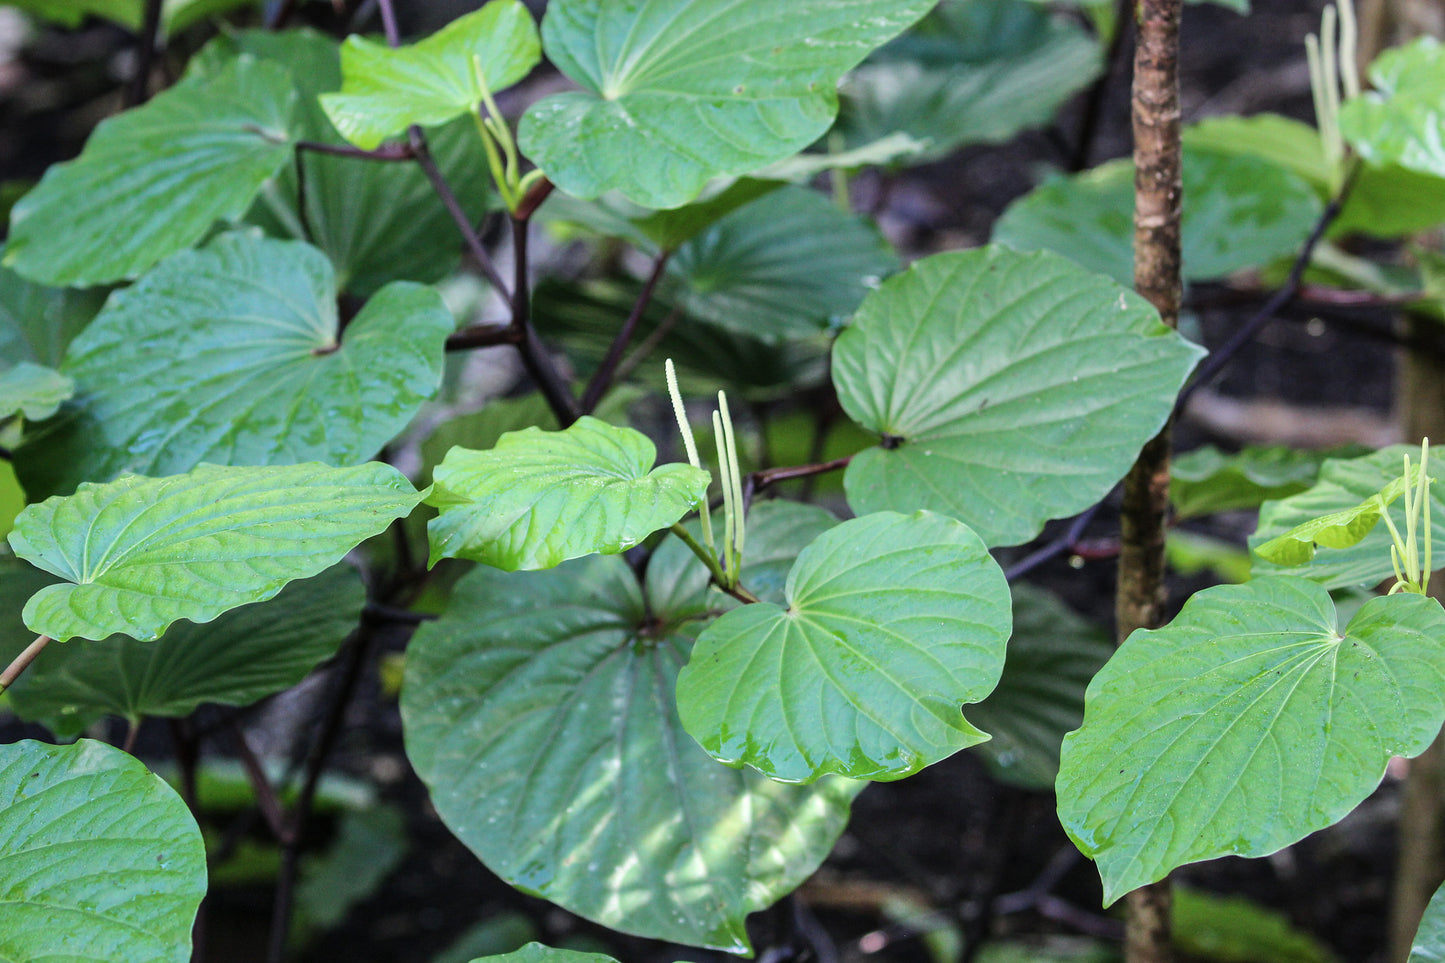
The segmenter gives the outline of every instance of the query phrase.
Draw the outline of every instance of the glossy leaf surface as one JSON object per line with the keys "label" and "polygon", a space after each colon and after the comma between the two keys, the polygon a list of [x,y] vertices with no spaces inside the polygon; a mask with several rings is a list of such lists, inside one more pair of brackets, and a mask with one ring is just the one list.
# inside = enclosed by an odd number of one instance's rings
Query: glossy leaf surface
{"label": "glossy leaf surface", "polygon": [[303,243],[266,240],[245,232],[223,235],[203,250],[175,255],[130,288],[116,293],[96,320],[71,346],[63,370],[80,385],[76,411],[27,442],[23,479],[37,491],[69,492],[82,480],[108,480],[124,470],[161,476],[186,471],[202,462],[241,465],[288,464],[314,460],[353,465],[370,457],[405,426],[441,380],[444,340],[456,325],[436,290],[400,281],[371,298],[340,335],[332,266],[321,252]]}
{"label": "glossy leaf surface", "polygon": [[1445,177],[1445,48],[1437,39],[1427,36],[1381,54],[1370,67],[1369,77],[1374,90],[1346,102],[1340,109],[1340,131],[1363,159],[1375,164],[1390,163],[1437,177]]}
{"label": "glossy leaf surface", "polygon": [[901,133],[924,145],[921,150],[904,159],[915,163],[938,159],[965,145],[1004,142],[1024,129],[1046,125],[1061,105],[1095,76],[1101,66],[1099,44],[1074,23],[1054,16],[1045,6],[1023,0],[945,0],[920,25],[847,75],[842,85],[838,128],[854,148]]}
{"label": "glossy leaf surface", "polygon": [[184,81],[145,104],[99,124],[78,160],[50,167],[40,184],[14,206],[4,262],[26,277],[51,285],[88,285],[136,277],[162,259],[199,241],[218,219],[240,217],[264,182],[293,156],[287,127],[296,98],[289,74],[277,65],[241,58],[213,77]]}
{"label": "glossy leaf surface", "polygon": [[[1308,236],[1323,206],[1310,187],[1289,171],[1257,157],[1195,149],[1185,158],[1182,253],[1184,278],[1194,281],[1210,280],[1294,254]],[[1079,175],[1049,181],[1010,205],[995,224],[992,239],[1020,250],[1054,250],[1091,270],[1111,276],[1121,283],[1133,283],[1133,166],[1129,160],[1109,162]]]}
{"label": "glossy leaf surface", "polygon": [[605,0],[554,0],[542,25],[543,46],[552,63],[584,89],[545,98],[530,108],[520,124],[520,146],[564,192],[588,199],[614,189],[647,207],[673,208],[695,197],[711,177],[746,174],[802,150],[826,131],[837,110],[836,83],[843,73],[927,12],[935,0],[796,0],[783,5],[766,0],[661,0],[643,5],[610,3]]}
{"label": "glossy leaf surface", "polygon": [[0,897],[0,955],[9,960],[145,960],[160,963],[184,963],[190,959],[191,928],[208,880],[200,831],[179,796],[129,754],[91,740],[61,747],[28,740],[0,747],[0,797],[5,800],[4,820],[0,820]]}
{"label": "glossy leaf surface", "polygon": [[594,553],[615,554],[632,547],[657,530],[668,527],[697,506],[705,495],[710,477],[703,471],[678,462],[653,468],[657,450],[649,438],[633,429],[615,427],[585,415],[564,432],[545,432],[537,428],[505,434],[489,452],[454,448],[435,472],[435,487],[427,502],[441,511],[428,525],[432,563],[447,557],[468,558],[507,570],[551,568],[564,560]]}
{"label": "glossy leaf surface", "polygon": [[1051,594],[1022,582],[1012,583],[1013,629],[1002,674],[992,694],[968,710],[971,721],[993,737],[975,747],[997,778],[1026,788],[1050,791],[1057,776],[1060,745],[1065,734],[1077,728],[1082,720],[1085,687],[1114,651],[1112,641],[1101,627],[1079,616]]}
{"label": "glossy leaf surface", "polygon": [[[462,242],[456,226],[418,163],[386,163],[307,152],[300,163],[305,189],[298,191],[296,165],[288,165],[262,189],[245,219],[274,236],[310,241],[327,253],[336,269],[338,288],[366,297],[391,281],[402,279],[433,284],[455,270]],[[234,46],[231,56],[247,54],[280,64],[290,70],[302,96],[291,130],[299,139],[335,145],[346,144],[324,113],[316,96],[338,90],[342,82],[338,49],[334,39],[306,30],[279,32],[258,30],[239,32],[214,42],[192,62],[191,70],[212,55],[218,71],[224,64],[222,43]],[[463,118],[428,132],[429,151],[472,222],[480,220],[490,197],[486,159],[472,121]]]}
{"label": "glossy leaf surface", "polygon": [[[1418,467],[1419,448],[1398,444],[1359,458],[1325,460],[1317,483],[1306,491],[1279,501],[1268,502],[1261,508],[1258,530],[1249,539],[1250,549],[1257,550],[1262,544],[1321,516],[1351,509],[1402,476],[1404,455],[1408,454]],[[1330,589],[1376,584],[1394,575],[1390,553],[1391,539],[1386,526],[1379,525],[1352,547],[1319,551],[1306,567],[1283,567],[1255,554],[1252,565],[1256,575],[1293,574],[1315,581]],[[1434,545],[1445,545],[1445,494],[1438,483],[1431,486],[1431,528]],[[1390,517],[1402,535],[1406,530],[1403,501],[1396,501],[1390,508]]]}
{"label": "glossy leaf surface", "polygon": [[1099,500],[1125,474],[1143,444],[1165,423],[1175,393],[1202,352],[1164,327],[1151,307],[1131,292],[1049,253],[1025,254],[994,246],[926,257],[867,297],[833,349],[833,377],[843,408],[856,422],[884,436],[884,445],[861,452],[849,465],[844,482],[854,512],[931,510],[950,514],[970,525],[990,546],[1022,543],[1037,534],[1046,520],[1075,513]]}
{"label": "glossy leaf surface", "polygon": [[750,604],[726,613],[699,635],[691,660],[679,676],[678,701],[684,726],[709,754],[730,765],[748,765],[775,779],[805,783],[827,773],[870,779],[899,779],[988,737],[963,717],[959,704],[981,701],[997,683],[1011,626],[1008,584],[980,539],[963,524],[941,515],[880,512],[842,523],[819,538],[800,554],[785,583],[786,607],[769,603]]}
{"label": "glossy leaf surface", "polygon": [[31,420],[43,419],[54,413],[74,392],[74,381],[52,369],[23,361],[0,372],[0,421],[17,414]]}
{"label": "glossy leaf surface", "polygon": [[42,590],[24,608],[27,627],[61,641],[77,636],[98,640],[119,632],[142,641],[154,640],[176,619],[205,623],[233,607],[272,598],[288,582],[320,573],[360,543],[410,511],[422,498],[397,470],[377,462],[349,469],[313,464],[277,467],[237,468],[203,465],[185,474],[156,479],[131,474],[108,484],[85,483],[73,496],[52,498],[22,511],[8,540],[18,556],[68,581]]}
{"label": "glossy leaf surface", "polygon": [[296,684],[319,663],[332,655],[356,625],[366,596],[356,572],[344,564],[312,578],[292,582],[272,600],[236,608],[203,625],[178,621],[157,640],[144,642],[121,635],[98,641],[75,640],[50,646],[9,691],[14,711],[24,719],[43,722],[58,733],[108,713],[133,721],[152,716],[184,717],[204,702],[242,707]]}
{"label": "glossy leaf surface", "polygon": [[1445,614],[1436,600],[1407,594],[1371,599],[1341,631],[1327,590],[1298,578],[1260,578],[1241,586],[1221,586],[1195,594],[1169,627],[1134,632],[1089,686],[1083,728],[1065,738],[1057,790],[1061,823],[1080,849],[1095,860],[1105,883],[1105,904],[1185,863],[1229,854],[1255,856],[1271,853],[1341,819],[1376,788],[1392,755],[1416,755],[1430,744],[1445,717],[1438,693],[1445,682]]}
{"label": "glossy leaf surface", "polygon": [[[711,607],[704,570],[675,538],[667,538],[650,564],[645,589],[648,606],[629,566],[619,557],[588,557],[547,572],[509,574],[480,567],[460,582],[448,613],[419,629],[409,648],[401,703],[408,754],[443,820],[493,871],[512,884],[606,925],[630,933],[741,952],[748,948],[744,917],[789,892],[817,867],[844,826],[849,802],[862,785],[830,778],[808,787],[786,785],[720,765],[704,753],[681,728],[674,695],[676,678]],[[815,508],[801,526],[784,512],[757,522],[741,577],[758,592],[768,581],[750,562],[755,557],[785,568],[800,547],[783,541],[801,534],[808,539],[831,520]]]}
{"label": "glossy leaf surface", "polygon": [[673,284],[666,295],[689,316],[766,340],[815,335],[842,321],[883,277],[897,269],[897,258],[877,231],[843,211],[818,192],[800,187],[787,187],[769,194],[725,216],[682,246],[668,263],[667,272]]}
{"label": "glossy leaf surface", "polygon": [[328,117],[343,136],[358,147],[372,149],[414,124],[426,126],[441,124],[477,108],[483,98],[482,80],[493,95],[523,78],[540,61],[540,42],[532,16],[519,0],[491,0],[473,12],[460,17],[417,44],[397,48],[353,34],[341,47],[341,64],[344,82],[340,92],[321,95],[320,101]]}

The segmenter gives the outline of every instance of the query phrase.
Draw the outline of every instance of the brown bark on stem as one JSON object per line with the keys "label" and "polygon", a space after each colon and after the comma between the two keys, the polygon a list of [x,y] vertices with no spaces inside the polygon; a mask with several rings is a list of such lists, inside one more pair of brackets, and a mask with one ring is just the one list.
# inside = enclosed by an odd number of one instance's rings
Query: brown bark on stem
{"label": "brown bark on stem", "polygon": [[[1180,234],[1182,192],[1178,63],[1181,0],[1138,0],[1135,8],[1137,28],[1132,97],[1135,176],[1135,289],[1152,303],[1166,324],[1176,328],[1181,301]],[[1154,628],[1162,623],[1165,598],[1164,547],[1169,485],[1170,431],[1168,425],[1144,447],[1124,483],[1116,606],[1117,638],[1121,642],[1137,628]],[[1168,879],[1138,889],[1127,896],[1126,963],[1170,963],[1170,889]]]}

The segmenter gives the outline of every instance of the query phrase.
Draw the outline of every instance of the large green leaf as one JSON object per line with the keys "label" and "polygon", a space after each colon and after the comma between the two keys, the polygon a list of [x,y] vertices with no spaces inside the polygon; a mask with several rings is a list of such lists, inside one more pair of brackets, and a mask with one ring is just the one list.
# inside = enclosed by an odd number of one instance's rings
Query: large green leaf
{"label": "large green leaf", "polygon": [[1072,22],[1055,17],[1046,6],[1026,0],[945,0],[917,29],[882,50],[867,63],[851,72],[842,84],[839,126],[850,146],[857,147],[901,132],[927,145],[908,161],[935,160],[965,145],[1006,141],[1022,130],[1047,124],[1061,105],[1099,73],[1101,62],[1099,44]]}
{"label": "large green leaf", "polygon": [[1032,789],[1051,790],[1057,776],[1060,745],[1065,734],[1078,727],[1083,717],[1085,688],[1115,649],[1104,629],[1076,614],[1054,596],[1021,582],[1012,583],[1013,627],[1002,674],[993,693],[969,710],[971,721],[993,737],[976,747],[998,779]]}
{"label": "large green leaf", "polygon": [[897,258],[877,231],[856,217],[841,211],[822,194],[800,187],[786,187],[726,215],[681,247],[669,261],[666,272],[673,283],[665,295],[691,317],[767,340],[814,335],[842,321],[883,277],[897,269]]}
{"label": "large green leaf", "polygon": [[[1186,280],[1213,280],[1242,269],[1262,266],[1297,252],[1318,219],[1323,204],[1306,183],[1291,172],[1256,156],[1197,149],[1185,153],[1182,268]],[[1012,204],[994,225],[993,240],[1021,250],[1053,250],[1123,283],[1133,283],[1133,166],[1129,160],[1117,160],[1072,177],[1051,180]]]}
{"label": "large green leaf", "polygon": [[1255,447],[1228,454],[1213,446],[1205,446],[1172,459],[1170,494],[1177,516],[1182,519],[1237,509],[1256,509],[1266,500],[1284,498],[1307,489],[1317,476],[1324,460],[1332,455],[1340,457],[1340,452],[1295,449],[1283,446]]}
{"label": "large green leaf", "polygon": [[352,143],[367,150],[414,125],[438,125],[478,108],[485,91],[495,93],[521,80],[540,60],[540,42],[532,16],[519,0],[490,0],[477,10],[456,19],[431,36],[411,46],[397,48],[353,34],[341,47],[341,65],[344,81],[340,92],[323,94],[319,101],[338,131]]}
{"label": "large green leaf", "polygon": [[287,128],[296,97],[289,74],[279,66],[243,57],[212,77],[184,81],[145,104],[97,126],[78,160],[50,167],[39,185],[14,206],[5,263],[30,279],[56,285],[98,284],[137,276],[162,259],[199,241],[218,219],[240,217],[263,184],[292,156]]}
{"label": "large green leaf", "polygon": [[441,381],[445,338],[456,326],[440,295],[431,288],[400,281],[377,292],[340,334],[332,267],[322,252],[302,243],[267,240],[246,232],[220,236],[204,250],[177,253],[130,288],[115,293],[92,325],[72,344],[63,370],[80,385],[76,406],[29,438],[19,458],[23,481],[35,492],[69,492],[82,480],[106,480],[125,470],[157,475],[180,473],[202,462],[242,465],[286,464],[312,460],[351,465],[369,458],[406,425]]}
{"label": "large green leaf", "polygon": [[[491,869],[511,884],[624,932],[739,952],[749,949],[743,918],[795,888],[821,862],[845,824],[848,803],[863,784],[829,778],[809,787],[786,785],[717,764],[688,737],[677,718],[674,681],[711,609],[705,573],[675,538],[668,538],[649,564],[645,595],[624,559],[591,556],[542,573],[510,573],[479,567],[458,585],[451,608],[442,618],[419,629],[408,650],[402,709],[408,754],[443,820]],[[797,554],[784,539],[812,535],[831,520],[813,508],[801,525],[780,509],[758,506],[759,520],[741,575],[746,585],[767,583],[750,562]]]}
{"label": "large green leaf", "polygon": [[1445,887],[1440,887],[1432,897],[1427,906],[1411,948],[1408,963],[1438,963],[1445,960]]}
{"label": "large green leaf", "polygon": [[535,427],[505,434],[489,452],[454,448],[435,472],[435,489],[426,501],[441,511],[428,525],[432,563],[447,557],[468,558],[507,570],[551,568],[565,560],[593,553],[615,554],[632,547],[657,530],[668,527],[702,503],[711,477],[704,471],[678,462],[653,468],[657,449],[646,436],[631,428],[614,427],[587,415],[562,432],[547,432]]}
{"label": "large green leaf", "polygon": [[244,706],[297,683],[320,662],[332,655],[357,624],[366,595],[354,570],[343,564],[313,578],[291,583],[270,601],[235,608],[207,624],[175,623],[156,641],[143,642],[121,635],[100,641],[78,641],[50,646],[10,690],[12,707],[21,718],[43,722],[58,732],[109,713],[134,721],[150,716],[183,717],[203,703]]}
{"label": "large green leaf", "polygon": [[844,476],[850,505],[856,512],[934,510],[954,515],[976,530],[988,545],[1017,544],[1036,535],[1046,520],[1078,512],[1103,497],[1130,467],[1142,445],[1164,425],[1178,388],[1202,352],[1162,326],[1152,308],[1131,292],[1049,253],[1025,254],[994,246],[926,257],[867,297],[833,351],[833,378],[843,407],[854,420],[884,436],[884,445],[858,453]]}
{"label": "large green leaf", "polygon": [[[1391,165],[1362,167],[1357,173],[1345,204],[1329,228],[1332,235],[1359,233],[1388,238],[1402,237],[1445,223],[1445,179]],[[1276,114],[1266,113],[1245,117],[1229,115],[1208,118],[1184,130],[1185,150],[1204,149],[1223,153],[1256,155],[1297,174],[1327,201],[1341,175],[1327,160],[1319,133],[1313,126]]]}
{"label": "large green leaf", "polygon": [[520,124],[521,147],[561,189],[587,199],[613,189],[648,207],[673,208],[693,198],[712,176],[746,174],[798,152],[826,132],[837,110],[836,83],[843,73],[928,11],[935,0],[724,0],[658,0],[643,5],[602,0],[552,0],[542,25],[544,48],[552,63],[584,89],[545,98],[530,108]]}
{"label": "large green leaf", "polygon": [[26,741],[0,747],[0,798],[5,800],[4,818],[0,824],[0,920],[0,958],[17,961],[144,960],[159,963],[184,963],[190,959],[192,923],[206,888],[205,854],[199,830],[180,798],[131,755],[89,739],[66,747]]}
{"label": "large green leaf", "polygon": [[980,701],[997,683],[1011,626],[1007,582],[981,540],[964,524],[926,511],[911,516],[884,511],[845,522],[820,537],[800,554],[786,582],[787,607],[764,602],[728,611],[699,635],[691,660],[678,677],[678,704],[684,726],[709,754],[730,765],[748,765],[776,779],[806,783],[828,773],[867,779],[897,780],[989,737],[960,715],[960,704]]}
{"label": "large green leaf", "polygon": [[319,573],[360,543],[410,511],[422,498],[397,470],[377,462],[349,469],[314,464],[243,468],[203,465],[185,474],[156,479],[131,474],[108,484],[85,483],[73,496],[51,498],[22,511],[8,540],[17,555],[68,581],[39,591],[25,606],[27,627],[61,641],[77,636],[98,640],[119,632],[142,641],[154,640],[174,621],[208,622],[233,607],[274,597],[287,582]]}
{"label": "large green leaf", "polygon": [[1424,36],[1403,47],[1384,51],[1370,67],[1369,76],[1374,89],[1348,101],[1340,108],[1340,132],[1362,157],[1374,164],[1394,164],[1437,177],[1445,177],[1445,48],[1436,38]]}
{"label": "large green leaf", "polygon": [[1255,856],[1271,853],[1341,819],[1376,788],[1392,755],[1416,755],[1428,746],[1445,720],[1439,693],[1445,682],[1445,614],[1436,600],[1406,593],[1367,601],[1342,632],[1327,590],[1303,579],[1274,577],[1198,592],[1166,629],[1135,631],[1089,686],[1083,727],[1065,739],[1057,788],[1061,823],[1080,849],[1098,862],[1108,903],[1186,863],[1229,854]]}
{"label": "large green leaf", "polygon": [[0,369],[26,361],[54,368],[60,365],[70,341],[93,319],[105,300],[105,291],[55,288],[31,282],[8,268],[0,267]]}
{"label": "large green leaf", "polygon": [[50,417],[74,392],[74,381],[50,368],[23,361],[0,372],[0,422],[16,414],[32,420]]}
{"label": "large green leaf", "polygon": [[[391,281],[401,279],[430,283],[446,278],[457,266],[462,241],[453,220],[418,164],[387,163],[309,152],[301,160],[305,189],[298,193],[296,165],[287,165],[264,187],[245,218],[274,236],[308,240],[326,252],[335,266],[339,289],[365,297]],[[192,62],[191,70],[217,71],[239,52],[277,63],[290,69],[303,97],[291,129],[297,138],[335,145],[346,143],[323,112],[316,96],[339,89],[342,83],[338,47],[333,39],[308,30],[277,32],[257,30],[240,32],[216,40]],[[430,152],[471,220],[479,220],[489,200],[487,163],[473,123],[464,118],[428,133]]]}
{"label": "large green leaf", "polygon": [[[1419,448],[1397,444],[1360,458],[1325,460],[1317,483],[1306,491],[1278,501],[1266,502],[1261,510],[1257,531],[1248,540],[1252,550],[1316,518],[1352,509],[1402,476],[1404,455],[1412,455],[1412,464],[1418,465]],[[1378,525],[1351,547],[1326,550],[1315,554],[1309,565],[1299,568],[1281,566],[1255,554],[1252,567],[1256,575],[1295,574],[1317,582],[1330,589],[1358,586],[1371,586],[1393,576],[1390,535],[1386,526]],[[1431,510],[1431,529],[1434,545],[1445,545],[1445,503],[1438,485],[1432,485]],[[1389,515],[1400,533],[1406,532],[1403,500],[1393,503]]]}

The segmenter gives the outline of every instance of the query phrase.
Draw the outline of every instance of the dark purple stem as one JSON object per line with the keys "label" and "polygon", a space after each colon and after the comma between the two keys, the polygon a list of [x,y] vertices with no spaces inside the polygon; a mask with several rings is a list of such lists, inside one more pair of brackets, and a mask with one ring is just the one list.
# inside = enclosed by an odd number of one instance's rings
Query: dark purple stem
{"label": "dark purple stem", "polygon": [[652,269],[630,313],[610,345],[606,355],[586,387],[580,405],[581,413],[591,414],[612,385],[620,363],[627,348],[630,343],[663,275],[672,251],[664,250],[654,258]]}

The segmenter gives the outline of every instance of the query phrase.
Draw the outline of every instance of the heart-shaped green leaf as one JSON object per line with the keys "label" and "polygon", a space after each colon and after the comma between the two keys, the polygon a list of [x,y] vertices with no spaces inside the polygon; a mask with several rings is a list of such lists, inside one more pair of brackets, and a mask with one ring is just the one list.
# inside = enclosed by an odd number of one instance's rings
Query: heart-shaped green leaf
{"label": "heart-shaped green leaf", "polygon": [[1047,124],[1064,102],[1096,76],[1101,66],[1100,45],[1074,22],[1058,17],[1044,5],[1025,0],[944,0],[917,28],[880,51],[865,64],[849,73],[842,84],[838,127],[849,146],[857,147],[901,132],[926,146],[905,160],[914,163],[936,160],[965,145],[1004,142],[1022,130]]}
{"label": "heart-shaped green leaf", "polygon": [[551,568],[564,560],[594,553],[615,554],[632,547],[657,530],[668,527],[699,505],[711,480],[707,472],[676,462],[653,469],[657,449],[645,435],[585,416],[563,432],[547,432],[534,428],[505,434],[489,452],[454,448],[435,472],[435,487],[427,502],[441,511],[428,525],[432,563],[447,557],[469,558],[506,570]]}
{"label": "heart-shaped green leaf", "polygon": [[1238,586],[1219,586],[1194,595],[1166,629],[1135,631],[1089,686],[1083,727],[1065,739],[1057,788],[1061,823],[1080,849],[1098,862],[1107,903],[1185,863],[1226,855],[1258,856],[1271,853],[1341,819],[1376,788],[1392,755],[1416,755],[1430,745],[1445,718],[1439,693],[1445,682],[1445,614],[1436,600],[1408,593],[1372,599],[1339,631],[1328,591],[1313,582],[1274,576]]}
{"label": "heart-shaped green leaf", "polygon": [[[786,785],[717,764],[688,737],[677,717],[674,688],[696,630],[710,615],[706,574],[675,538],[668,538],[649,565],[645,595],[625,560],[591,556],[547,572],[509,574],[481,566],[459,583],[450,608],[438,621],[420,627],[409,647],[401,703],[408,755],[444,821],[492,870],[510,883],[613,928],[655,938],[746,953],[748,946],[744,917],[792,890],[817,867],[844,826],[849,802],[863,784],[830,778],[808,787]],[[815,509],[800,509],[806,520],[797,525],[789,510],[758,506],[764,518],[756,526],[741,575],[745,585],[766,582],[750,561],[796,554],[781,539],[813,534],[831,521]]]}
{"label": "heart-shaped green leaf", "polygon": [[[380,163],[306,151],[299,165],[305,181],[304,191],[297,191],[297,165],[288,165],[262,189],[245,220],[262,227],[270,236],[307,240],[326,252],[335,267],[339,289],[365,298],[394,279],[433,283],[446,278],[456,267],[462,242],[453,220],[418,163]],[[240,53],[277,63],[291,71],[302,97],[291,131],[298,139],[336,145],[346,144],[323,111],[316,96],[338,90],[342,83],[338,46],[332,38],[307,30],[276,31],[254,30],[225,35],[209,44],[190,64],[189,71],[219,71]],[[472,121],[463,118],[427,133],[430,153],[473,222],[481,218],[489,199],[489,177],[485,155]]]}
{"label": "heart-shaped green leaf", "polygon": [[678,678],[678,703],[684,726],[709,754],[730,765],[747,764],[773,778],[805,783],[827,773],[870,779],[899,779],[989,737],[962,717],[960,704],[981,701],[997,684],[1011,627],[1008,587],[1002,573],[979,538],[960,522],[924,511],[911,516],[884,511],[842,523],[817,539],[799,556],[786,581],[787,608],[764,602],[728,611],[699,635],[691,660]]}
{"label": "heart-shaped green leaf", "polygon": [[1202,352],[1166,328],[1148,304],[1124,288],[1050,253],[1025,254],[993,246],[926,257],[869,295],[835,345],[832,376],[843,407],[856,422],[885,436],[883,445],[857,454],[844,476],[849,502],[855,512],[933,510],[953,515],[971,526],[990,545],[1016,544],[1037,535],[1046,520],[1078,512],[1102,498],[1129,469],[1142,445],[1160,429],[1171,411],[1174,395]]}
{"label": "heart-shaped green leaf", "polygon": [[[1295,253],[1311,232],[1323,205],[1308,185],[1290,171],[1256,156],[1195,149],[1187,153],[1184,166],[1182,269],[1186,280],[1213,280],[1242,269],[1260,266]],[[1133,205],[1134,179],[1132,163],[1126,159],[1108,163],[1076,176],[1049,181],[1009,206],[995,224],[992,239],[1020,250],[1053,250],[1094,271],[1106,274],[1125,285],[1133,281]]]}
{"label": "heart-shaped green leaf", "polygon": [[100,123],[77,160],[50,168],[38,186],[14,206],[4,262],[26,277],[52,285],[89,285],[136,277],[162,259],[199,241],[217,220],[241,216],[259,189],[293,154],[287,129],[296,97],[289,74],[279,66],[242,57],[214,76],[184,81],[144,105]]}
{"label": "heart-shaped green leaf", "polygon": [[1440,963],[1445,960],[1445,887],[1440,887],[1432,897],[1426,909],[1411,948],[1407,963]]}
{"label": "heart-shaped green leaf", "polygon": [[28,740],[0,747],[0,798],[6,801],[0,827],[0,918],[5,921],[0,950],[8,960],[144,960],[159,963],[186,963],[191,957],[191,930],[207,881],[204,847],[194,819],[175,792],[128,753],[91,740],[59,747]]}
{"label": "heart-shaped green leaf", "polygon": [[666,267],[671,285],[664,295],[691,317],[767,340],[815,335],[844,319],[882,278],[898,268],[897,258],[877,231],[857,218],[841,211],[822,194],[802,187],[785,187],[726,215],[679,248]]}
{"label": "heart-shaped green leaf", "polygon": [[338,131],[354,145],[368,150],[413,125],[438,125],[476,109],[483,99],[482,78],[487,91],[494,94],[522,79],[540,61],[540,43],[535,22],[521,0],[490,0],[479,9],[456,19],[431,36],[411,46],[395,48],[353,34],[341,47],[341,65],[344,81],[340,92],[321,95],[320,103]]}
{"label": "heart-shaped green leaf", "polygon": [[436,290],[400,281],[372,297],[340,335],[332,267],[323,254],[306,244],[263,239],[249,232],[222,235],[204,250],[176,254],[130,288],[116,293],[96,320],[72,345],[63,369],[80,387],[77,409],[28,439],[19,460],[26,486],[36,492],[69,492],[81,481],[110,479],[123,470],[161,476],[186,471],[202,462],[242,465],[288,464],[314,460],[353,465],[370,457],[406,425],[441,380],[445,338],[456,325]]}
{"label": "heart-shaped green leaf", "polygon": [[314,464],[243,468],[203,465],[185,474],[158,479],[130,474],[108,484],[84,483],[73,496],[52,498],[22,511],[8,540],[17,555],[68,581],[42,590],[25,606],[24,621],[31,630],[64,641],[76,635],[98,641],[118,632],[143,641],[154,640],[174,621],[208,622],[233,607],[274,597],[287,582],[319,573],[367,538],[384,530],[394,519],[406,515],[422,498],[396,469],[376,462],[348,469]]}
{"label": "heart-shaped green leaf", "polygon": [[[1371,527],[1359,541],[1347,547],[1333,548],[1308,558],[1309,545],[1295,541],[1297,556],[1310,564],[1298,569],[1286,567],[1258,554],[1262,546],[1320,517],[1349,511],[1401,478],[1404,455],[1412,455],[1412,463],[1418,465],[1419,448],[1398,444],[1358,458],[1325,460],[1316,484],[1308,490],[1278,501],[1266,502],[1261,510],[1258,529],[1249,539],[1255,575],[1287,574],[1303,576],[1330,589],[1376,584],[1394,575],[1390,550],[1392,540],[1386,526]],[[1445,544],[1445,505],[1439,485],[1431,485],[1431,537],[1436,545]],[[1403,501],[1395,501],[1388,511],[1399,532],[1406,532]]]}
{"label": "heart-shaped green leaf", "polygon": [[1445,45],[1426,35],[1404,46],[1383,52],[1370,67],[1369,76],[1374,90],[1353,98],[1341,107],[1339,121],[1341,133],[1363,158],[1374,164],[1394,164],[1437,177],[1445,177]]}
{"label": "heart-shaped green leaf", "polygon": [[50,646],[9,691],[12,706],[19,717],[44,723],[59,735],[109,713],[137,722],[149,716],[184,717],[202,703],[243,706],[294,685],[331,654],[356,626],[366,594],[354,570],[341,564],[317,576],[290,583],[272,600],[232,609],[206,625],[176,622],[156,641],[143,642],[121,635],[100,641],[74,641]]}
{"label": "heart-shaped green leaf", "polygon": [[1060,745],[1065,734],[1077,728],[1082,720],[1085,688],[1115,649],[1103,628],[1079,616],[1054,596],[1021,582],[1012,583],[1013,627],[1003,671],[996,688],[985,700],[969,708],[970,720],[993,737],[975,747],[998,779],[1030,789],[1051,791],[1057,776]]}
{"label": "heart-shaped green leaf", "polygon": [[587,199],[615,189],[644,206],[667,209],[689,201],[715,176],[746,174],[798,152],[826,132],[837,110],[837,80],[869,53],[925,14],[936,0],[742,0],[660,0],[643,5],[594,0],[552,0],[542,24],[543,45],[550,60],[584,90],[548,97],[528,109],[518,132],[524,150],[562,190]]}
{"label": "heart-shaped green leaf", "polygon": [[0,421],[19,413],[27,419],[36,420],[48,417],[56,411],[62,403],[74,394],[74,381],[50,368],[22,361],[0,372]]}

